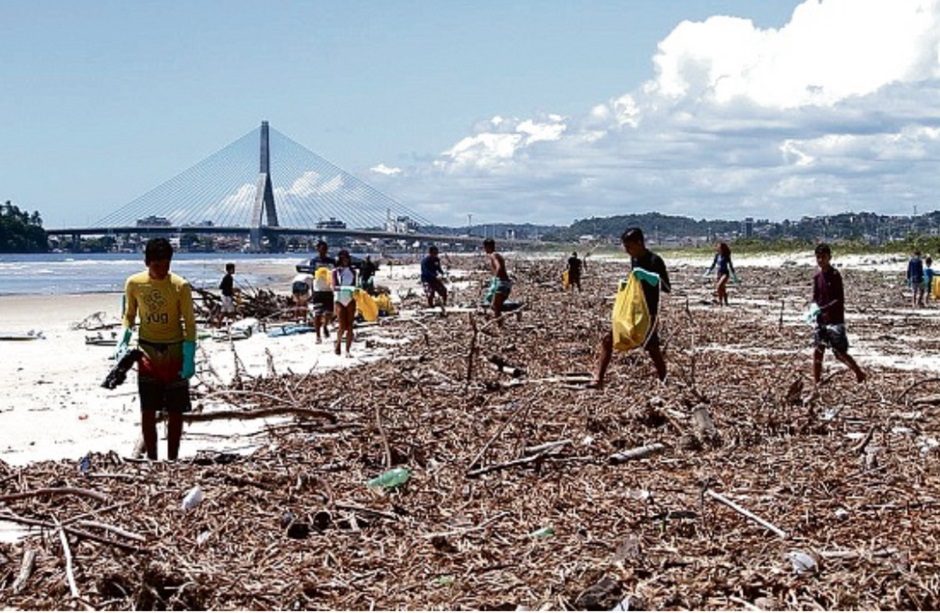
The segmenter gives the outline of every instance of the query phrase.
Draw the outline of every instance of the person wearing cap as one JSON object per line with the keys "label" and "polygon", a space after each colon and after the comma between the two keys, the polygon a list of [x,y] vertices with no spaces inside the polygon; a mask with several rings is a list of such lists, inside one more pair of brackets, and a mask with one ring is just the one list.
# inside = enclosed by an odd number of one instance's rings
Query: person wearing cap
{"label": "person wearing cap", "polygon": [[[644,234],[640,228],[634,227],[627,229],[620,238],[625,252],[631,256],[631,269],[640,269],[657,274],[660,280],[657,287],[643,280],[641,283],[646,303],[652,322],[652,329],[644,345],[646,351],[654,365],[657,378],[661,381],[666,381],[667,368],[661,349],[660,337],[658,333],[659,323],[658,315],[660,302],[660,292],[671,293],[671,285],[665,263],[661,257],[646,247]],[[599,388],[603,386],[604,378],[613,354],[613,332],[609,331],[600,339],[593,380],[589,386]]]}
{"label": "person wearing cap", "polygon": [[139,316],[138,344],[143,356],[139,364],[138,379],[142,432],[147,455],[150,460],[157,460],[157,411],[167,412],[167,456],[170,461],[177,460],[183,427],[183,414],[191,410],[189,380],[195,373],[196,328],[191,286],[184,278],[169,272],[174,249],[165,238],[155,238],[147,242],[145,249],[145,263],[147,270],[130,276],[125,283],[125,310],[123,319],[124,333],[116,353],[121,354],[127,351],[132,329]]}

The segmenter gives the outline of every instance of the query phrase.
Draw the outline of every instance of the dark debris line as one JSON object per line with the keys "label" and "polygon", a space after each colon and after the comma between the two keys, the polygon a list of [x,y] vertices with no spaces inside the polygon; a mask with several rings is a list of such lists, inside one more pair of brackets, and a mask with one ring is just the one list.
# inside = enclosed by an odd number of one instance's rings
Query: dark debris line
{"label": "dark debris line", "polygon": [[[692,270],[676,270],[676,291],[663,308],[671,382],[660,388],[644,355],[616,356],[604,391],[572,390],[559,375],[590,370],[597,333],[606,325],[618,265],[593,264],[583,295],[562,295],[559,270],[544,261],[515,261],[516,291],[528,305],[520,320],[510,318],[501,336],[492,326],[479,334],[471,380],[466,379],[471,327],[467,313],[421,318],[433,342],[427,347],[422,327],[406,320],[382,323],[381,332],[409,338],[393,358],[353,370],[242,381],[241,387],[265,393],[238,401],[253,410],[286,405],[331,412],[333,418],[305,418],[270,433],[270,444],[248,457],[208,456],[177,464],[124,462],[117,454],[93,456],[87,478],[72,461],[38,463],[19,469],[0,464],[0,497],[47,488],[83,488],[107,497],[55,492],[0,502],[0,516],[24,518],[46,525],[16,544],[0,544],[0,602],[9,607],[37,609],[321,609],[422,609],[611,608],[623,601],[646,608],[916,609],[940,607],[938,452],[922,442],[938,431],[938,407],[921,401],[940,391],[935,382],[899,398],[900,393],[928,373],[877,369],[864,387],[827,361],[831,380],[814,395],[810,382],[809,327],[792,323],[809,289],[809,270],[751,269],[730,298],[749,300],[725,311],[705,306],[709,291]],[[896,282],[876,273],[848,272],[849,311],[866,315],[849,329],[901,356],[940,340],[939,320],[877,316],[886,305],[903,309]],[[386,470],[386,458],[415,470],[407,484],[389,493],[367,489],[365,482]],[[785,540],[705,494],[710,489],[787,533]],[[71,596],[56,520],[67,533],[78,599]],[[609,456],[656,442],[665,449],[615,466]],[[185,492],[198,483],[206,500],[189,513],[179,507]],[[792,551],[810,555],[816,567],[798,575],[788,556]],[[13,591],[27,550],[36,552],[34,570]],[[533,459],[474,476],[467,473],[523,458]],[[778,325],[781,300],[788,323]]]}

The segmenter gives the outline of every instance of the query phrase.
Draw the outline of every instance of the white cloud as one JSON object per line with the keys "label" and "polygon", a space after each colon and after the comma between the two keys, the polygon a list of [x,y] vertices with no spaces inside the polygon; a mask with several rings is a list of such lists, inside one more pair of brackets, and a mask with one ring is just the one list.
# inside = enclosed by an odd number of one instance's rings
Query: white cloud
{"label": "white cloud", "polygon": [[397,167],[390,167],[383,163],[381,163],[369,169],[371,172],[387,176],[400,174],[402,171],[402,169]]}
{"label": "white cloud", "polygon": [[842,209],[907,212],[912,201],[930,207],[940,186],[933,162],[940,152],[940,0],[805,0],[780,29],[761,29],[744,17],[715,16],[700,22],[683,21],[650,52],[653,75],[648,82],[592,106],[580,116],[567,117],[546,113],[528,119],[497,115],[479,122],[470,133],[431,161],[382,175],[380,181],[438,222],[461,224],[468,205],[481,218],[567,223],[578,217],[650,210],[713,217],[759,216],[794,217]]}

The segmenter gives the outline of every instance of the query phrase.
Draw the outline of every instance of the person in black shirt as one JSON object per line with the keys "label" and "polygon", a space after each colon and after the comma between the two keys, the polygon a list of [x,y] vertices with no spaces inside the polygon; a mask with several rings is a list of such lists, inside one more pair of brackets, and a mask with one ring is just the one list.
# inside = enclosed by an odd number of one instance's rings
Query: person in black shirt
{"label": "person in black shirt", "polygon": [[221,327],[224,319],[230,319],[234,320],[236,316],[234,280],[235,263],[227,263],[225,267],[226,272],[218,287],[221,292],[222,300],[217,322],[217,327]]}
{"label": "person in black shirt", "polygon": [[[659,275],[660,280],[658,288],[642,281],[642,287],[647,306],[652,320],[652,330],[644,346],[654,365],[658,379],[664,382],[667,372],[665,361],[661,351],[658,330],[658,314],[660,298],[660,292],[671,292],[671,286],[665,264],[661,257],[646,248],[642,229],[633,227],[628,229],[622,234],[621,239],[625,252],[631,256],[631,265],[633,269],[641,268]],[[594,377],[590,387],[601,387],[612,356],[613,348],[613,332],[607,332],[602,338],[599,344]]]}
{"label": "person in black shirt", "polygon": [[814,383],[819,384],[821,379],[823,359],[826,348],[831,348],[835,356],[853,371],[859,383],[865,382],[866,375],[848,353],[849,345],[845,327],[845,302],[844,289],[841,275],[831,264],[831,247],[825,243],[820,243],[814,251],[819,269],[813,278],[813,301],[819,309],[816,316],[815,345],[813,369]]}
{"label": "person in black shirt", "polygon": [[371,295],[375,295],[374,277],[379,267],[371,260],[371,256],[367,256],[360,266],[359,275],[359,279],[361,288]]}
{"label": "person in black shirt", "polygon": [[334,295],[331,281],[332,272],[336,265],[336,260],[328,255],[328,244],[321,239],[316,246],[318,255],[310,260],[310,265],[314,272],[314,282],[312,296],[312,302],[314,314],[314,326],[316,334],[316,342],[321,344],[323,335],[328,339],[330,334],[328,324],[334,317]]}
{"label": "person in black shirt", "polygon": [[573,252],[571,256],[567,261],[568,283],[569,287],[577,287],[578,291],[582,292],[581,284],[582,260],[577,257],[577,252]]}

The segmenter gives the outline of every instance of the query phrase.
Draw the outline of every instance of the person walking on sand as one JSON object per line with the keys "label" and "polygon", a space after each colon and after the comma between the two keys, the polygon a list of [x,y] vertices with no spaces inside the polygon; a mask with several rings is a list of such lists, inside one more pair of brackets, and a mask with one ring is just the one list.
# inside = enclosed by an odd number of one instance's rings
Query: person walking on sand
{"label": "person walking on sand", "polygon": [[730,279],[738,280],[731,259],[731,248],[724,242],[720,242],[716,247],[716,252],[712,264],[706,272],[704,276],[710,275],[717,267],[716,292],[719,307],[728,305],[728,298],[727,285]]}
{"label": "person walking on sand", "polygon": [[294,307],[293,310],[294,317],[301,323],[307,323],[308,310],[307,306],[311,296],[314,282],[313,276],[308,273],[298,273],[293,278],[291,284],[291,290]]}
{"label": "person walking on sand", "polygon": [[225,268],[226,273],[223,277],[218,287],[221,293],[221,307],[217,322],[217,327],[221,328],[224,319],[234,320],[236,317],[234,280],[235,263],[226,263]]}
{"label": "person walking on sand", "polygon": [[483,300],[491,307],[498,326],[503,327],[502,317],[503,307],[512,290],[512,282],[509,277],[504,257],[496,251],[495,239],[489,238],[483,241],[483,248],[489,262],[492,274],[491,283]]}
{"label": "person walking on sand", "polygon": [[433,308],[435,297],[439,295],[441,297],[442,313],[446,310],[448,294],[447,289],[443,281],[444,273],[441,264],[438,247],[434,246],[430,246],[427,254],[420,262],[421,280],[427,301],[428,308]]}
{"label": "person walking on sand", "polygon": [[360,267],[360,278],[359,282],[361,288],[371,295],[375,295],[374,277],[380,267],[372,261],[371,256],[367,255]]}
{"label": "person walking on sand", "polygon": [[[659,288],[651,285],[645,281],[641,281],[645,299],[652,323],[652,328],[644,347],[653,363],[659,381],[666,381],[667,368],[661,349],[658,331],[659,323],[658,316],[660,301],[660,292],[671,293],[671,286],[664,260],[646,247],[644,234],[640,228],[633,227],[627,229],[620,238],[625,252],[631,256],[631,269],[640,269],[657,274],[659,278]],[[613,352],[613,332],[609,331],[600,339],[593,380],[588,387],[599,388],[603,386],[605,377]]]}
{"label": "person walking on sand", "polygon": [[567,261],[568,284],[569,288],[577,287],[578,292],[582,292],[581,283],[581,278],[583,265],[582,260],[578,256],[577,252],[573,252]]}
{"label": "person walking on sand", "polygon": [[318,255],[310,261],[314,272],[312,300],[314,315],[314,326],[316,334],[316,343],[321,343],[323,337],[329,338],[330,333],[328,325],[334,316],[334,294],[330,280],[332,271],[336,264],[336,260],[328,255],[328,244],[321,239],[316,246]]}
{"label": "person walking on sand", "polygon": [[177,460],[183,426],[183,414],[191,410],[189,380],[195,373],[196,328],[191,287],[187,280],[169,271],[174,249],[165,238],[149,240],[145,248],[145,263],[147,270],[130,276],[125,283],[124,333],[118,348],[119,355],[127,350],[135,320],[139,319],[138,343],[143,355],[139,365],[138,388],[140,399],[142,432],[147,455],[150,460],[157,460],[157,411],[167,411],[167,456],[169,460]]}
{"label": "person walking on sand", "polygon": [[849,345],[845,325],[845,303],[843,281],[840,273],[831,264],[831,247],[825,243],[820,243],[815,249],[815,257],[819,268],[813,278],[813,301],[816,306],[815,313],[816,325],[814,337],[815,346],[813,366],[813,381],[818,385],[821,379],[823,360],[826,348],[831,348],[836,358],[851,369],[859,383],[865,382],[866,375],[848,353]]}
{"label": "person walking on sand", "polygon": [[925,285],[925,301],[924,299],[925,306],[929,304],[933,294],[934,279],[937,277],[932,267],[933,259],[929,256],[927,256],[924,261],[925,265],[924,273]]}
{"label": "person walking on sand", "polygon": [[332,272],[332,282],[334,293],[335,312],[337,321],[337,326],[335,344],[335,355],[341,355],[341,347],[344,334],[345,338],[346,357],[350,358],[350,351],[353,340],[353,324],[356,313],[355,291],[356,287],[356,274],[351,265],[351,257],[348,251],[344,249],[337,253],[336,266]]}
{"label": "person walking on sand", "polygon": [[912,290],[912,308],[924,307],[924,265],[921,256],[920,250],[915,250],[908,264],[907,272],[906,276],[908,284]]}

